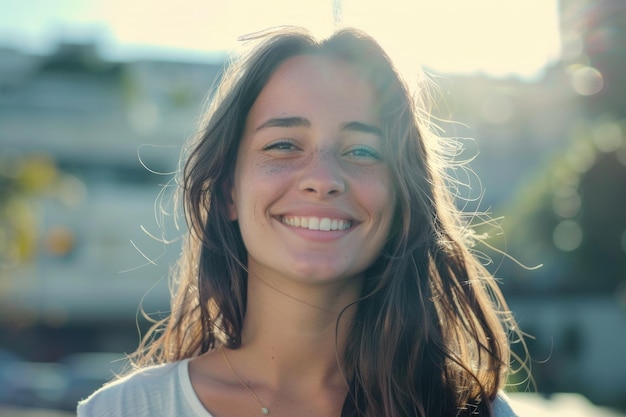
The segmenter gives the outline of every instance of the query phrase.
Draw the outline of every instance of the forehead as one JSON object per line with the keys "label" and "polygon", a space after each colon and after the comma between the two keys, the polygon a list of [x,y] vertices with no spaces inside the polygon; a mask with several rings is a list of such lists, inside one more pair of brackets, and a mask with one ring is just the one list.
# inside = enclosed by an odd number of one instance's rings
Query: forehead
{"label": "forehead", "polygon": [[288,59],[279,65],[266,84],[257,98],[250,112],[249,117],[254,118],[272,117],[278,114],[284,115],[302,112],[314,112],[324,109],[326,114],[332,111],[337,116],[356,120],[375,121],[379,118],[376,108],[376,94],[373,86],[354,65],[342,59],[321,55],[299,55]]}
{"label": "forehead", "polygon": [[346,60],[336,57],[320,54],[304,54],[294,56],[281,63],[274,72],[268,81],[267,86],[283,82],[301,82],[308,79],[331,84],[347,76],[350,78],[363,83],[370,87],[354,65]]}

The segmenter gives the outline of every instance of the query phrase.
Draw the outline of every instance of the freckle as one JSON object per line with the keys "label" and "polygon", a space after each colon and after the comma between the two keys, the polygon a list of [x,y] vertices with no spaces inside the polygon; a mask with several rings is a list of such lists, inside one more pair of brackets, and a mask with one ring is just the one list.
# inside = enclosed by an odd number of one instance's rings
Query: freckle
{"label": "freckle", "polygon": [[256,169],[261,170],[268,174],[276,174],[282,172],[284,169],[284,167],[279,165],[268,163],[257,162],[255,165],[256,165]]}
{"label": "freckle", "polygon": [[335,155],[335,150],[330,147],[326,146],[319,151],[320,157],[320,159],[327,160],[333,158]]}

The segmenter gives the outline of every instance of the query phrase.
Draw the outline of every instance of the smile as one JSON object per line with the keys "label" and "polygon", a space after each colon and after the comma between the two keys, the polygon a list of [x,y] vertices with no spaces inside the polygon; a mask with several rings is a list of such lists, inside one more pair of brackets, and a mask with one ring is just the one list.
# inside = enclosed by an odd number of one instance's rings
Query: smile
{"label": "smile", "polygon": [[313,217],[289,216],[282,216],[281,222],[289,226],[303,228],[311,230],[328,231],[340,230],[339,231],[350,229],[352,222],[348,220]]}

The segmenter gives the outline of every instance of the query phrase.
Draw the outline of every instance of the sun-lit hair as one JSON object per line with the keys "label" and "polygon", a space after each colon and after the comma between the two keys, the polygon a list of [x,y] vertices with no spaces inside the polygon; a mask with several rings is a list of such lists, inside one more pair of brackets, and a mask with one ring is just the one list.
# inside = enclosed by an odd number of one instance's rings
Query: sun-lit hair
{"label": "sun-lit hair", "polygon": [[139,367],[196,356],[224,345],[239,348],[246,311],[247,286],[246,251],[237,223],[229,220],[226,194],[232,177],[248,111],[278,66],[291,57],[306,54],[319,54],[348,62],[375,87],[378,99],[377,107],[384,135],[384,158],[390,167],[397,199],[391,233],[381,255],[366,272],[362,297],[351,307],[356,309],[344,352],[339,352],[350,389],[341,416],[382,417],[491,415],[490,402],[504,385],[509,366],[508,332],[515,326],[493,277],[473,256],[466,235],[470,231],[455,206],[446,174],[446,154],[443,140],[432,133],[424,100],[412,95],[384,51],[369,35],[346,28],[323,40],[317,40],[300,28],[280,28],[254,37],[252,50],[230,64],[216,92],[199,133],[190,144],[180,181],[186,218],[189,230],[175,277],[176,292],[169,317],[155,325],[133,358]]}

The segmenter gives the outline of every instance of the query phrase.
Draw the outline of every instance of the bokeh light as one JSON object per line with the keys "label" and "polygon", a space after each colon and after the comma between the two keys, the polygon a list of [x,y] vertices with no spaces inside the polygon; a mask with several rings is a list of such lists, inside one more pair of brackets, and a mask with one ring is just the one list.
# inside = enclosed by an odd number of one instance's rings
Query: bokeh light
{"label": "bokeh light", "polygon": [[553,234],[554,245],[560,250],[568,252],[576,250],[581,244],[583,240],[583,231],[580,225],[575,220],[562,220],[555,228]]}
{"label": "bokeh light", "polygon": [[571,218],[577,215],[581,207],[581,198],[576,189],[572,187],[563,186],[557,189],[554,194],[553,205],[554,212],[563,219]]}
{"label": "bokeh light", "polygon": [[576,93],[585,96],[589,96],[597,94],[604,88],[604,81],[602,73],[594,67],[588,66],[576,66],[571,69],[571,81],[572,87]]}

